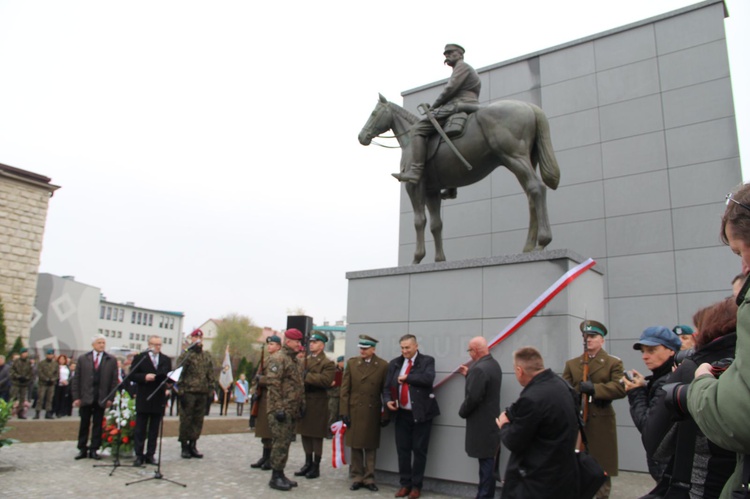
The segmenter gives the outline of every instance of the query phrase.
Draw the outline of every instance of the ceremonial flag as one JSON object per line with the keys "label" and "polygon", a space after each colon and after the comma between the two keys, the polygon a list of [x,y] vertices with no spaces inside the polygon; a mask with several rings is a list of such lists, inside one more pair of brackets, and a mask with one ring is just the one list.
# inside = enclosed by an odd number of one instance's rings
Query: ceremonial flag
{"label": "ceremonial flag", "polygon": [[222,370],[220,375],[219,382],[220,386],[226,391],[230,388],[234,380],[232,372],[229,350],[227,345],[225,353],[225,357],[222,366]]}
{"label": "ceremonial flag", "polygon": [[332,456],[332,464],[333,468],[341,468],[346,465],[344,446],[344,437],[347,426],[341,421],[337,421],[331,425],[331,430],[333,434],[332,445],[333,443]]}

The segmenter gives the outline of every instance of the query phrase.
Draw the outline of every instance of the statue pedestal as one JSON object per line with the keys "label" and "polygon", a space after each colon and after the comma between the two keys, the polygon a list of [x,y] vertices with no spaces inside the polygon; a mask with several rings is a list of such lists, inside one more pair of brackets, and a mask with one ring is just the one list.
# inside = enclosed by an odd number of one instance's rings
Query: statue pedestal
{"label": "statue pedestal", "polygon": [[[389,361],[400,355],[399,338],[408,333],[416,335],[421,353],[436,357],[437,382],[469,358],[466,345],[473,336],[483,336],[490,341],[530,304],[568,271],[586,259],[567,249],[451,262],[444,262],[346,273],[349,284],[348,296],[346,358],[359,355],[356,341],[359,334],[367,334],[379,340],[376,355]],[[581,353],[582,346],[579,325],[584,318],[604,320],[603,277],[597,266],[577,278],[516,332],[491,351],[503,370],[501,397],[501,411],[517,398],[521,390],[513,374],[512,352],[523,346],[533,346],[541,351],[546,366],[561,374],[566,360]],[[464,451],[465,421],[457,415],[464,396],[464,377],[455,375],[434,392],[442,413],[433,423],[426,474],[425,488],[459,496],[475,494],[478,469],[477,461],[467,457]],[[392,425],[382,431],[377,463],[379,471],[398,472]],[[503,450],[501,462],[501,472],[508,458],[508,450]],[[389,481],[395,477],[385,474]]]}

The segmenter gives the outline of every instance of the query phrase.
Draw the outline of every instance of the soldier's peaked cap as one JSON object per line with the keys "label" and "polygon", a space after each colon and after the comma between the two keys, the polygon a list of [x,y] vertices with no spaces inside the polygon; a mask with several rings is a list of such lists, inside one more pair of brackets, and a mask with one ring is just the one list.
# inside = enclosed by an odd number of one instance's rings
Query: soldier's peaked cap
{"label": "soldier's peaked cap", "polygon": [[359,340],[358,344],[360,348],[366,348],[375,347],[377,344],[378,342],[379,341],[367,335],[359,335]]}
{"label": "soldier's peaked cap", "polygon": [[608,332],[606,327],[601,323],[597,321],[591,320],[586,320],[580,323],[580,330],[585,334],[598,334],[602,336],[602,337],[606,336]]}
{"label": "soldier's peaked cap", "polygon": [[452,44],[450,43],[445,46],[444,54],[446,54],[449,52],[456,50],[460,51],[462,55],[465,54],[465,49],[461,46],[457,44]]}

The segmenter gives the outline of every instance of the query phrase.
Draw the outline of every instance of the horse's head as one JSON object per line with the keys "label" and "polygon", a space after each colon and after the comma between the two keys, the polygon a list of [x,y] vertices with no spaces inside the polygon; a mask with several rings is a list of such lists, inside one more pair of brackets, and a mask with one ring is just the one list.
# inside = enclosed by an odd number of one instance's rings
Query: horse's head
{"label": "horse's head", "polygon": [[366,123],[359,134],[358,138],[360,143],[366,146],[370,144],[373,138],[389,130],[393,125],[393,115],[387,100],[383,95],[379,94],[379,100]]}

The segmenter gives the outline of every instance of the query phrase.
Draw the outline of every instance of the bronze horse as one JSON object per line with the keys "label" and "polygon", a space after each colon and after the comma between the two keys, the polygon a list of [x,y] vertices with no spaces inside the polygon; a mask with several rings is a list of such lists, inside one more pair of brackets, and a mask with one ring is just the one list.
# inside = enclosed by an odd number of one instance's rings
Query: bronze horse
{"label": "bronze horse", "polygon": [[[556,190],[559,183],[560,171],[551,145],[549,123],[543,111],[531,103],[509,100],[494,102],[468,116],[465,132],[452,142],[473,167],[470,171],[446,145],[438,135],[432,137],[428,146],[428,158],[421,180],[416,184],[406,183],[406,189],[412,203],[417,240],[413,264],[419,264],[425,255],[424,232],[426,222],[425,205],[430,212],[430,228],[435,241],[435,261],[446,261],[442,245],[441,189],[453,189],[478,182],[500,165],[509,169],[517,178],[528,198],[530,217],[529,229],[524,252],[544,249],[552,240],[546,203],[546,186]],[[411,160],[409,130],[419,118],[381,95],[377,104],[359,135],[361,145],[369,145],[373,138],[391,129],[402,148],[401,171],[405,170]],[[535,167],[538,162],[542,179],[538,178]],[[437,148],[433,142],[441,139]]]}

